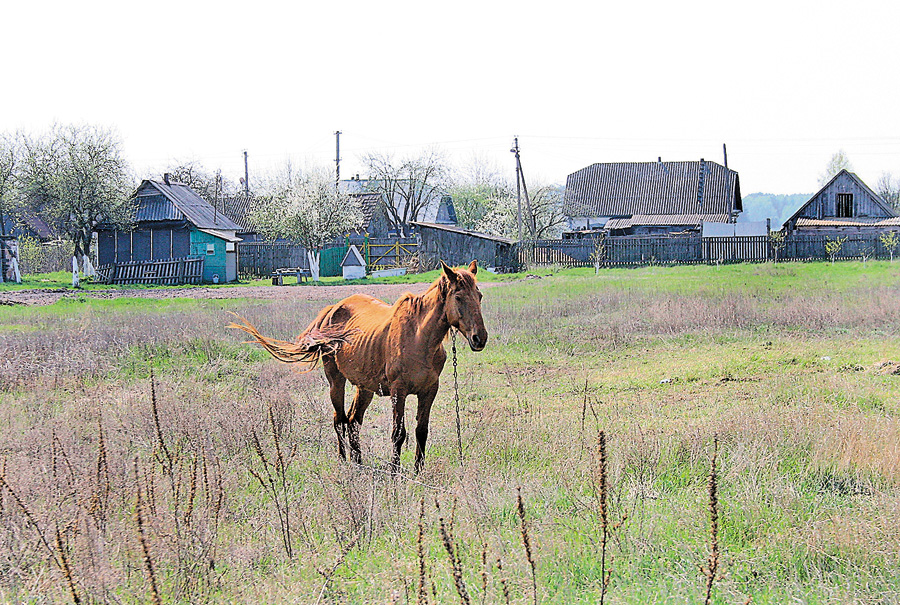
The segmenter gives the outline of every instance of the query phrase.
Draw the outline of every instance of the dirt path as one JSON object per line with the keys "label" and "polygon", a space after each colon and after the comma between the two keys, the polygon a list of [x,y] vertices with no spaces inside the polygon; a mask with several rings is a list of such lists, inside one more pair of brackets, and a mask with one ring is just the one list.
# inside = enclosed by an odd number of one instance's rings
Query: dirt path
{"label": "dirt path", "polygon": [[[179,298],[214,299],[248,298],[270,300],[338,300],[355,293],[365,293],[388,302],[392,302],[405,292],[420,293],[426,290],[430,284],[426,283],[358,285],[313,286],[251,286],[168,288],[130,289],[109,289],[93,291],[75,291],[64,289],[35,289],[0,292],[0,305],[47,305],[52,304],[64,298],[84,297],[98,299],[108,299],[125,297],[163,299]],[[497,283],[481,283],[480,288],[486,288],[498,285]]]}

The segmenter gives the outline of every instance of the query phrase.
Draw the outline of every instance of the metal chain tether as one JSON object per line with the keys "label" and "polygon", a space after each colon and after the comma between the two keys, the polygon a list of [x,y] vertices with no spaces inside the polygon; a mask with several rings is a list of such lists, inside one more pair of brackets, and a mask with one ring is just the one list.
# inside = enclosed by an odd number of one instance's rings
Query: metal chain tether
{"label": "metal chain tether", "polygon": [[456,339],[457,329],[451,327],[452,341],[453,380],[454,386],[454,395],[456,418],[456,425],[459,459],[461,465],[463,461],[463,455],[461,439],[461,429],[460,408],[458,382],[458,367],[456,343]]}

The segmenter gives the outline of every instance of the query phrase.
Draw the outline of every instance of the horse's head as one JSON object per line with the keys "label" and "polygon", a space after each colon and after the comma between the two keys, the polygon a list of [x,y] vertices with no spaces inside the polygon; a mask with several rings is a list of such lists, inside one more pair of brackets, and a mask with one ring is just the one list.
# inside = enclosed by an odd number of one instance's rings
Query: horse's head
{"label": "horse's head", "polygon": [[445,307],[446,316],[451,326],[456,327],[467,340],[472,351],[480,351],[484,349],[488,338],[488,334],[484,324],[481,308],[482,295],[477,286],[475,275],[477,271],[477,263],[473,260],[467,269],[454,270],[442,262],[443,273],[449,284],[447,291]]}

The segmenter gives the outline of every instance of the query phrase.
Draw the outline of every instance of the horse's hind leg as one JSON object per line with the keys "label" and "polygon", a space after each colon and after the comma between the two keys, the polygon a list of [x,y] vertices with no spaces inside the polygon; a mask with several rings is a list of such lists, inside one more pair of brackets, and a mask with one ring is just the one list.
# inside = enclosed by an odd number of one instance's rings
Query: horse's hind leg
{"label": "horse's hind leg", "polygon": [[344,407],[346,378],[339,370],[333,357],[323,357],[323,366],[326,377],[330,385],[330,398],[335,411],[334,414],[334,426],[338,440],[339,455],[344,459],[346,459],[345,443],[347,434],[348,422]]}
{"label": "horse's hind leg", "polygon": [[349,440],[351,461],[361,465],[361,451],[359,437],[363,417],[374,396],[373,392],[358,387],[349,414]]}

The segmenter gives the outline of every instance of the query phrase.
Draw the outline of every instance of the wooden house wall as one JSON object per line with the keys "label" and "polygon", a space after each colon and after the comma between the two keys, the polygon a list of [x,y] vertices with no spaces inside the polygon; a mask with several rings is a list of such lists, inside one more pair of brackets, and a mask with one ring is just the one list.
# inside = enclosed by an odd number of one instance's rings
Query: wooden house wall
{"label": "wooden house wall", "polygon": [[510,244],[459,233],[424,227],[420,227],[420,237],[419,254],[426,266],[435,265],[441,260],[452,266],[465,265],[476,259],[480,265],[493,267],[502,266],[507,266],[514,260],[514,252]]}
{"label": "wooden house wall", "polygon": [[103,230],[98,232],[98,265],[145,260],[157,260],[175,258],[182,258],[190,254],[190,231],[185,228],[143,228],[130,231],[117,231]]}
{"label": "wooden house wall", "polygon": [[848,174],[844,173],[834,180],[831,185],[811,199],[798,215],[798,218],[807,218],[818,219],[837,216],[837,193],[853,193],[853,217],[869,217],[886,218],[892,216],[872,197],[870,193]]}

